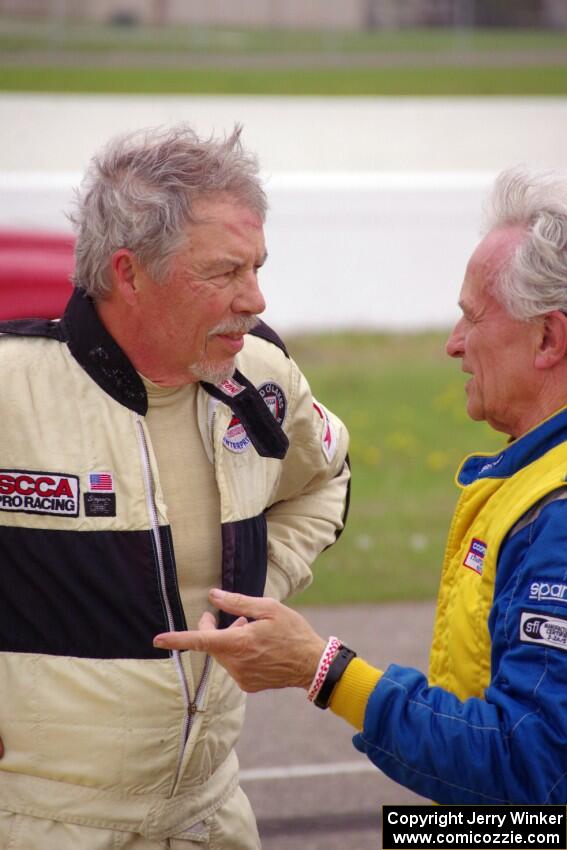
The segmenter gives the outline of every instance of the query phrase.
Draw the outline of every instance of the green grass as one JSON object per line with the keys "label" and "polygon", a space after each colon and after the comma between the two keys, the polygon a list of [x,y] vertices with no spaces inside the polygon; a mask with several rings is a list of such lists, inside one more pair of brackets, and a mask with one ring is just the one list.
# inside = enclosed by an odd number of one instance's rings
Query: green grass
{"label": "green grass", "polygon": [[181,51],[233,54],[313,53],[412,52],[429,53],[448,52],[462,48],[483,53],[498,51],[567,49],[567,33],[558,31],[517,29],[457,30],[442,28],[329,32],[311,31],[257,30],[179,26],[162,28],[145,26],[115,26],[67,22],[62,24],[43,19],[28,20],[0,17],[0,50],[9,51],[48,49],[63,51],[87,51],[103,53],[110,50],[162,53]]}
{"label": "green grass", "polygon": [[314,393],[347,423],[351,436],[350,454],[353,476],[350,517],[340,541],[317,560],[314,583],[298,600],[298,604],[331,604],[431,598],[436,593],[446,534],[458,493],[453,477],[460,460],[471,451],[497,451],[506,439],[483,424],[470,422],[464,410],[464,378],[459,365],[444,354],[444,336],[436,333],[412,335],[336,334],[291,339],[290,350],[309,378]]}
{"label": "green grass", "polygon": [[303,69],[197,69],[74,67],[52,66],[0,67],[0,90],[16,92],[191,94],[330,95],[546,95],[563,96],[567,94],[567,65],[556,67],[462,67]]}

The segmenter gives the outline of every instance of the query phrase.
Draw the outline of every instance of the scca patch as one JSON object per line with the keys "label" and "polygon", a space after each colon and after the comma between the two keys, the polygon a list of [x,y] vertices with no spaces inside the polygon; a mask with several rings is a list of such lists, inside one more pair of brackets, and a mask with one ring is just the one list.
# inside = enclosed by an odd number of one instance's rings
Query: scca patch
{"label": "scca patch", "polygon": [[484,563],[484,559],[487,551],[487,544],[476,538],[472,538],[467,554],[463,562],[463,565],[471,569],[480,575],[482,575]]}
{"label": "scca patch", "polygon": [[75,517],[79,515],[79,480],[77,476],[62,473],[42,472],[23,470],[4,470],[0,471],[0,510],[7,511],[47,515]]}
{"label": "scca patch", "polygon": [[567,651],[567,617],[559,615],[550,616],[542,615],[530,610],[522,610],[520,620],[520,642],[531,643]]}

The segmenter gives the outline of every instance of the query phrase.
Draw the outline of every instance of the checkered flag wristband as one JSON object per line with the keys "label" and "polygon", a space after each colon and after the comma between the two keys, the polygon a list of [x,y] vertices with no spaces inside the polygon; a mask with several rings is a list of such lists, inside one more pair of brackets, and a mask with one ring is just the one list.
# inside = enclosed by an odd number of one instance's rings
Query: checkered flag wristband
{"label": "checkered flag wristband", "polygon": [[308,692],[307,699],[312,702],[316,699],[327,675],[330,666],[342,647],[342,643],[337,637],[331,636],[328,640],[326,647],[321,656],[318,667]]}

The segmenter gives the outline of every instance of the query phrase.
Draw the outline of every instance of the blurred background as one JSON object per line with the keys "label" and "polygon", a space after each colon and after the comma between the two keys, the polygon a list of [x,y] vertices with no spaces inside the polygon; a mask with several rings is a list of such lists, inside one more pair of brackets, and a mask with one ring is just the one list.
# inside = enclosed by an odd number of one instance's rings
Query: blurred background
{"label": "blurred background", "polygon": [[[503,439],[485,427],[466,420],[461,369],[444,356],[444,340],[453,321],[465,264],[478,239],[482,200],[497,171],[510,166],[567,170],[567,1],[559,0],[160,0],[0,0],[0,298],[14,283],[22,288],[22,251],[13,232],[56,234],[24,250],[30,288],[52,273],[52,284],[62,288],[72,258],[66,214],[88,158],[115,132],[186,120],[202,133],[229,131],[236,121],[244,124],[244,143],[259,154],[271,208],[266,230],[271,259],[262,274],[269,322],[283,334],[319,397],[348,423],[352,437],[353,485],[350,522],[339,544],[319,558],[312,587],[299,600],[323,631],[338,633],[380,665],[393,660],[424,666],[445,535],[456,495],[452,476],[461,457],[470,450],[497,450]],[[252,722],[240,747],[244,781],[258,814],[266,848],[376,848],[380,803],[410,799],[359,763],[342,726],[333,727],[333,748],[296,693],[284,700],[270,693],[251,700]],[[287,730],[276,742],[266,717]]]}

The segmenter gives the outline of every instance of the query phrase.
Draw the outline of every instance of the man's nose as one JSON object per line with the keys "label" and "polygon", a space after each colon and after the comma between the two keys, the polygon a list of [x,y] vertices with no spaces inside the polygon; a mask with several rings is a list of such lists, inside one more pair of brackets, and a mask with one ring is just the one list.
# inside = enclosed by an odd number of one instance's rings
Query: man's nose
{"label": "man's nose", "polygon": [[463,357],[464,353],[464,344],[463,319],[461,318],[455,325],[447,341],[445,350],[448,356],[455,358]]}
{"label": "man's nose", "polygon": [[251,270],[242,277],[238,292],[233,301],[233,311],[239,313],[259,314],[265,311],[266,303],[260,288],[256,270]]}

